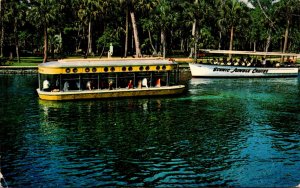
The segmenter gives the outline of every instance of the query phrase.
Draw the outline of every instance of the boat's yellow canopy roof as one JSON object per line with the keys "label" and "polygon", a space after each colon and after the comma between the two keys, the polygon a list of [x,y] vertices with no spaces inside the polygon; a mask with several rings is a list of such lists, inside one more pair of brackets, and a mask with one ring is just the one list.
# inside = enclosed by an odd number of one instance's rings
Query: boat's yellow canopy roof
{"label": "boat's yellow canopy roof", "polygon": [[278,56],[293,57],[297,57],[298,54],[294,53],[290,53],[272,52],[268,52],[250,51],[241,51],[223,50],[216,50],[202,49],[201,51],[206,53],[213,54],[223,54],[240,55],[245,55],[262,56]]}
{"label": "boat's yellow canopy roof", "polygon": [[132,72],[155,71],[166,71],[173,70],[177,68],[178,64],[171,60],[157,59],[151,59],[111,59],[99,60],[73,59],[61,60],[55,61],[39,64],[38,69],[39,73],[44,74],[71,74],[92,73],[101,73],[124,72]]}
{"label": "boat's yellow canopy roof", "polygon": [[63,60],[53,61],[39,64],[39,67],[59,68],[76,67],[99,67],[126,66],[141,66],[162,65],[172,65],[176,64],[176,63],[170,60],[156,59],[115,59],[107,60],[109,59],[99,60],[95,60],[75,59],[65,59]]}

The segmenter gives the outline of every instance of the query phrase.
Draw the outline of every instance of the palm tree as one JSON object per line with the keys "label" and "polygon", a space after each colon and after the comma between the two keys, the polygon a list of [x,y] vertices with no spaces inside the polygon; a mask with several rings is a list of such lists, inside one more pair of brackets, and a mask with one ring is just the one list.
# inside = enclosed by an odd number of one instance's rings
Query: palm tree
{"label": "palm tree", "polygon": [[[143,2],[138,0],[120,0],[120,4],[126,6],[125,11],[125,12],[127,16],[129,11],[129,13],[131,20],[133,32],[135,45],[135,52],[137,57],[139,57],[141,56],[141,52],[140,45],[139,36],[136,19],[135,15],[135,11],[139,8],[139,5],[143,4]],[[128,36],[128,19],[126,15],[126,31],[125,48],[125,57],[127,56],[127,52]]]}
{"label": "palm tree", "polygon": [[48,28],[50,24],[55,24],[54,20],[58,19],[59,12],[58,10],[58,6],[56,6],[60,3],[55,0],[31,0],[29,3],[30,8],[28,10],[28,17],[32,24],[43,29],[44,43],[44,56],[43,60],[44,64],[47,61],[48,57]]}
{"label": "palm tree", "polygon": [[24,2],[20,1],[21,2],[17,1],[18,2],[12,2],[8,4],[7,10],[8,18],[9,18],[13,19],[11,21],[13,24],[13,35],[15,46],[16,51],[17,61],[20,62],[19,49],[19,36],[18,38],[19,32],[19,27],[24,25],[25,23],[26,6],[25,6]]}
{"label": "palm tree", "polygon": [[260,12],[261,16],[260,16],[263,28],[263,33],[266,33],[264,34],[267,38],[266,43],[264,48],[265,50],[263,51],[268,52],[269,50],[269,48],[271,44],[272,34],[274,30],[276,30],[275,26],[276,24],[276,19],[277,15],[276,15],[274,10],[273,1],[271,0],[252,0],[251,3],[260,10]]}
{"label": "palm tree", "polygon": [[[82,24],[82,26],[84,38],[87,38],[87,43],[86,54],[84,55],[88,55],[92,53],[92,28],[93,23],[92,22],[98,18],[97,16],[102,13],[104,12],[102,11],[106,8],[104,2],[105,1],[97,0],[80,0],[76,3],[78,3],[79,10],[78,11],[78,17],[80,20]],[[86,36],[85,34],[85,30],[87,30]]]}
{"label": "palm tree", "polygon": [[235,28],[243,24],[244,21],[248,19],[248,15],[246,9],[247,7],[242,3],[237,0],[232,0],[228,1],[225,1],[224,5],[219,8],[222,8],[224,10],[221,10],[221,17],[219,21],[221,23],[225,24],[230,31],[230,37],[229,50],[231,50],[233,49],[233,45]]}
{"label": "palm tree", "polygon": [[4,26],[4,16],[5,4],[5,0],[0,0],[0,21],[1,29],[0,33],[1,31],[0,40],[0,57],[3,57],[3,52],[4,36],[4,31],[5,33]]}
{"label": "palm tree", "polygon": [[121,4],[121,9],[125,10],[125,35],[124,52],[124,57],[127,57],[128,49],[128,44],[129,28],[129,10],[131,5],[131,1],[129,0],[119,0],[120,6]]}
{"label": "palm tree", "polygon": [[298,0],[289,0],[285,1],[280,1],[277,3],[276,4],[275,11],[277,15],[283,15],[283,22],[285,22],[284,43],[283,49],[283,53],[285,53],[287,49],[288,40],[290,28],[291,25],[293,25],[293,17],[300,9],[300,1]]}
{"label": "palm tree", "polygon": [[[196,48],[197,44],[196,40],[197,36],[196,32],[197,24],[197,18],[195,15],[193,19],[192,32],[192,37],[194,44],[191,48],[191,51],[189,57],[192,57],[193,53],[196,57],[196,50],[197,52]],[[198,0],[195,0],[194,5],[197,6],[198,4]],[[195,14],[197,14],[196,12],[195,10]]]}

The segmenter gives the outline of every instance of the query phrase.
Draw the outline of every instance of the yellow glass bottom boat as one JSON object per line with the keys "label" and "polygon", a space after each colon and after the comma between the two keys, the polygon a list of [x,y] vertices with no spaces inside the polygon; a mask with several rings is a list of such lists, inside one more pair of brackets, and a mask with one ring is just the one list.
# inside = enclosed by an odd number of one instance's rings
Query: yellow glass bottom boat
{"label": "yellow glass bottom boat", "polygon": [[62,60],[40,64],[38,69],[39,73],[39,88],[36,90],[41,100],[66,100],[89,99],[113,98],[126,97],[156,96],[169,95],[175,95],[183,93],[185,90],[185,85],[179,85],[179,73],[178,64],[172,61],[155,59],[134,59],[128,60],[121,59],[117,60],[66,60]]}

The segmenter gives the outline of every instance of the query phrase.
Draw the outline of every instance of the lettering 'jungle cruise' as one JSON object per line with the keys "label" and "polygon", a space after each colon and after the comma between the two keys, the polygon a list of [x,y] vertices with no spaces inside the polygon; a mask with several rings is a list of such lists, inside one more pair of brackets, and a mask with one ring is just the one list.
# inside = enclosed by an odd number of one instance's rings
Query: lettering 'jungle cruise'
{"label": "lettering 'jungle cruise'", "polygon": [[212,70],[215,72],[223,72],[238,73],[264,73],[262,74],[268,73],[268,69],[242,69],[237,68],[233,69],[227,68],[222,68],[216,67]]}

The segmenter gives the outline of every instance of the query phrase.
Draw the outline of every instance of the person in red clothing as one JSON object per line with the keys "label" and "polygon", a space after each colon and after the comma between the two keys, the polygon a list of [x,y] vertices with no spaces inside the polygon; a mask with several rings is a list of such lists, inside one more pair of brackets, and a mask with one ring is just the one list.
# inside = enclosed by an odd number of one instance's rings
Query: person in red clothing
{"label": "person in red clothing", "polygon": [[159,77],[156,82],[155,88],[156,87],[161,87],[161,81]]}
{"label": "person in red clothing", "polygon": [[128,89],[133,89],[133,87],[132,80],[130,80],[128,84]]}

